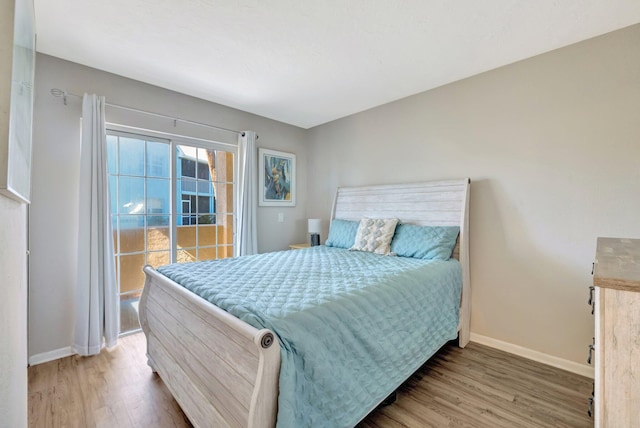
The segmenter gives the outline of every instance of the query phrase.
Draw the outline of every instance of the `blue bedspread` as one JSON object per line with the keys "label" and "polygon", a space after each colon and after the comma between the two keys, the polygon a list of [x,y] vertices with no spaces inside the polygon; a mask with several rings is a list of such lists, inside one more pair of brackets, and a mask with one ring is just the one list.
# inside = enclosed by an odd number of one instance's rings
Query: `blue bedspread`
{"label": "blue bedspread", "polygon": [[456,338],[461,287],[461,266],[456,260],[434,261],[381,255],[321,246],[307,249],[272,253],[206,262],[170,265],[157,269],[162,274],[255,327],[271,329],[279,338],[281,345],[281,361],[278,427],[353,427],[376,404],[416,370],[447,341]]}

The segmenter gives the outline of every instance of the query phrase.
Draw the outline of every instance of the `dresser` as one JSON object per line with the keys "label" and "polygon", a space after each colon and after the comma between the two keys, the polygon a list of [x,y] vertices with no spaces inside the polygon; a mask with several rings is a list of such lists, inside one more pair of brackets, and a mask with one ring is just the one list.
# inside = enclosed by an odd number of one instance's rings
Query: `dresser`
{"label": "dresser", "polygon": [[591,348],[595,352],[594,409],[595,427],[612,428],[638,427],[640,423],[640,239],[598,238],[594,268],[593,285],[591,298],[595,320],[595,338]]}

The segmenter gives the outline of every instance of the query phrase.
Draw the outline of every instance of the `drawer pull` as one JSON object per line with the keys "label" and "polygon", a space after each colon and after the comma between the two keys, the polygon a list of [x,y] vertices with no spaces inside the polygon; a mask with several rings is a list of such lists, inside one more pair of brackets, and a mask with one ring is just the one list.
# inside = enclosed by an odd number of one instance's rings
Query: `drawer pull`
{"label": "drawer pull", "polygon": [[587,362],[589,364],[593,363],[592,362],[592,353],[595,349],[595,337],[593,340],[593,344],[590,344],[588,347],[589,352]]}
{"label": "drawer pull", "polygon": [[595,288],[594,286],[590,286],[589,289],[589,298],[588,303],[591,307],[591,314],[594,314],[595,305],[595,301],[594,296]]}
{"label": "drawer pull", "polygon": [[592,391],[591,395],[588,400],[589,403],[588,410],[587,414],[588,412],[589,417],[593,417],[593,409],[595,393],[595,383],[592,383]]}

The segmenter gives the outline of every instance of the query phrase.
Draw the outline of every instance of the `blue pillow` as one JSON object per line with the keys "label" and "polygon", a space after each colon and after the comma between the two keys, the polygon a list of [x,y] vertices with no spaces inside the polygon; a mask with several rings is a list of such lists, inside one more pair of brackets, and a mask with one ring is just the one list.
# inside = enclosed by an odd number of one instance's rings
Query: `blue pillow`
{"label": "blue pillow", "polygon": [[328,238],[325,243],[325,246],[343,248],[350,248],[354,245],[355,239],[359,224],[359,221],[354,221],[339,219],[334,219],[331,224]]}
{"label": "blue pillow", "polygon": [[448,260],[451,256],[453,250],[455,246],[459,230],[459,226],[422,226],[407,224],[399,224],[396,229],[390,248],[392,252],[399,256],[425,259]]}

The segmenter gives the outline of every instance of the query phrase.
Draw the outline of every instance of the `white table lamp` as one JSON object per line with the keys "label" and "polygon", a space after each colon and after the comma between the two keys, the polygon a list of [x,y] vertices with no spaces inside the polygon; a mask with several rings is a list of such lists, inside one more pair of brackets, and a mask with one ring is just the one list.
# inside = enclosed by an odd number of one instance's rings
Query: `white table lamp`
{"label": "white table lamp", "polygon": [[315,246],[320,245],[321,221],[321,219],[308,219],[308,232],[310,236],[310,245]]}

